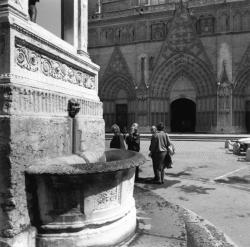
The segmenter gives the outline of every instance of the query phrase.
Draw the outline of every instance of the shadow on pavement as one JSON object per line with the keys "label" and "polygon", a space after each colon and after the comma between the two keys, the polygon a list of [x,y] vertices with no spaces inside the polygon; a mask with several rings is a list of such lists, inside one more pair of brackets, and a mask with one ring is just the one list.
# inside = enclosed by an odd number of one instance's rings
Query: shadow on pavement
{"label": "shadow on pavement", "polygon": [[167,171],[166,175],[170,177],[174,177],[187,176],[191,176],[191,174],[185,171],[181,171],[183,172],[175,173],[168,173]]}
{"label": "shadow on pavement", "polygon": [[193,185],[185,186],[187,185],[183,185],[178,187],[183,191],[187,193],[191,193],[204,194],[208,194],[208,191],[211,190],[215,190],[215,188],[211,188],[198,186]]}
{"label": "shadow on pavement", "polygon": [[240,183],[243,184],[250,184],[250,175],[247,175],[242,177],[236,176],[228,177],[224,179],[218,179],[214,181],[221,183],[234,184]]}
{"label": "shadow on pavement", "polygon": [[164,183],[165,184],[158,184],[154,181],[152,177],[147,177],[149,178],[139,178],[136,182],[137,184],[142,183],[140,184],[145,184],[145,189],[154,190],[154,189],[163,188],[167,188],[172,186],[176,184],[182,182],[178,180],[166,180],[165,178]]}

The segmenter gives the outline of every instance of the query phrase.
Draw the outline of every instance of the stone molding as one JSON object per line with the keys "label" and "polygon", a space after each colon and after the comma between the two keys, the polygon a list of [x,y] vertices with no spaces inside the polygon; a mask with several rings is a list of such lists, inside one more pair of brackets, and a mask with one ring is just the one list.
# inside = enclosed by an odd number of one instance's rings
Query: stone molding
{"label": "stone molding", "polygon": [[[89,59],[89,55],[84,53],[85,56],[83,57],[79,55],[75,55],[75,54],[63,48],[65,45],[65,43],[72,48],[72,46],[68,44],[63,40],[58,39],[62,42],[61,43],[57,45],[49,41],[54,38],[54,34],[50,34],[49,31],[47,35],[50,35],[48,39],[41,38],[39,35],[39,30],[40,32],[44,31],[44,29],[38,30],[37,34],[35,32],[37,29],[42,27],[36,25],[36,27],[30,27],[30,30],[21,26],[16,23],[6,23],[7,27],[35,40],[44,45],[48,46],[48,47],[53,49],[61,54],[65,55],[70,58],[90,68],[95,71],[99,71],[99,66],[95,64],[90,60]],[[19,44],[27,44],[29,43],[24,40],[20,38],[16,37],[16,41],[17,40]],[[31,21],[29,24],[34,25]],[[34,32],[30,31],[31,30],[35,31]],[[61,44],[62,46],[61,48],[60,46]],[[37,50],[39,49],[37,46]]]}
{"label": "stone molding", "polygon": [[[0,97],[2,104],[1,103],[0,115],[19,114],[42,114],[40,113],[49,114],[54,114],[62,116],[68,116],[67,106],[68,108],[68,100],[72,98],[71,96],[49,92],[51,91],[40,90],[32,88],[25,88],[16,86],[4,85],[0,85]],[[92,101],[87,99],[81,98],[76,100],[80,105],[80,115],[84,115],[96,117],[102,117],[102,103],[100,102]]]}
{"label": "stone molding", "polygon": [[95,90],[97,86],[95,81],[95,77],[83,71],[74,68],[54,59],[50,58],[35,51],[27,47],[17,44],[16,43],[15,52],[15,62],[20,68],[28,70],[32,72],[42,73],[44,76],[51,77],[58,80],[62,80],[70,83],[75,84],[88,89]]}

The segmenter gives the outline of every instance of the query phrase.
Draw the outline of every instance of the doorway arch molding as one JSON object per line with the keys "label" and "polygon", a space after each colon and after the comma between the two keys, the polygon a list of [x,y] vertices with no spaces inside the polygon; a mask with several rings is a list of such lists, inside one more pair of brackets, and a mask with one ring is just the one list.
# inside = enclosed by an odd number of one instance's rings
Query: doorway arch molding
{"label": "doorway arch molding", "polygon": [[[190,75],[184,71],[183,72],[182,70],[181,75],[177,73],[171,80],[174,82],[172,83],[171,84],[169,90],[169,101],[170,105],[173,101],[183,98],[185,98],[195,102],[196,104],[196,99],[197,91],[200,90],[196,87],[196,83],[194,81],[195,79]],[[193,95],[191,95],[192,93],[191,91],[191,94],[186,92],[178,93],[178,95],[175,95],[175,88],[181,81],[181,84],[188,84],[186,85],[190,87],[188,88],[194,91]],[[183,89],[185,90],[184,86]]]}
{"label": "doorway arch molding", "polygon": [[151,92],[153,97],[165,97],[169,98],[172,86],[175,82],[180,76],[185,75],[189,80],[193,82],[193,85],[197,92],[197,96],[202,97],[200,96],[216,95],[216,80],[214,74],[207,64],[200,59],[190,54],[186,53],[179,53],[174,55],[157,67],[154,72],[151,80],[153,83]]}
{"label": "doorway arch molding", "polygon": [[246,68],[244,69],[238,73],[235,80],[236,84],[235,85],[234,94],[240,95],[243,96],[245,95],[245,89],[248,85],[250,78],[250,69],[248,68]]}
{"label": "doorway arch molding", "polygon": [[134,99],[136,98],[135,91],[133,84],[131,82],[130,78],[122,74],[116,73],[114,73],[114,74],[107,77],[103,80],[99,89],[99,93],[101,100],[108,100],[115,99],[117,94],[120,89],[124,89],[126,92],[129,98],[127,99]]}

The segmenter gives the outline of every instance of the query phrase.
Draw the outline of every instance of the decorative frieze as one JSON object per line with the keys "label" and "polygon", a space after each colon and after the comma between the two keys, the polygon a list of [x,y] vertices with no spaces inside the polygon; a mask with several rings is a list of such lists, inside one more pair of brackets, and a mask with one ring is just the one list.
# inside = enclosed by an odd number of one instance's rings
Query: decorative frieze
{"label": "decorative frieze", "polygon": [[50,58],[22,45],[16,44],[15,55],[15,62],[20,68],[28,70],[34,72],[41,73],[45,76],[55,78],[53,79],[61,80],[89,89],[95,90],[96,88],[95,76],[86,73],[86,72],[75,69],[59,61]]}
{"label": "decorative frieze", "polygon": [[[21,114],[22,113],[35,114],[37,113],[66,115],[67,113],[68,101],[69,99],[67,95],[58,94],[46,91],[37,90],[30,88],[25,88],[4,86],[0,86],[0,97],[1,105],[0,114],[4,115],[13,112]],[[81,109],[80,112],[81,115],[98,116],[98,117],[102,116],[102,102],[91,101],[83,98],[75,100],[80,104]]]}

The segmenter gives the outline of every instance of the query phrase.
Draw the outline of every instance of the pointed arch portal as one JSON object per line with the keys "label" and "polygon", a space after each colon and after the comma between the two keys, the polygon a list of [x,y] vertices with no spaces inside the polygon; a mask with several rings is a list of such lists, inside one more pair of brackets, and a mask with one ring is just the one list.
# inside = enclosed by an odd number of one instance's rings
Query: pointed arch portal
{"label": "pointed arch portal", "polygon": [[196,103],[191,100],[185,98],[181,98],[176,100],[171,103],[171,131],[174,132],[193,132],[195,131],[196,119]]}

